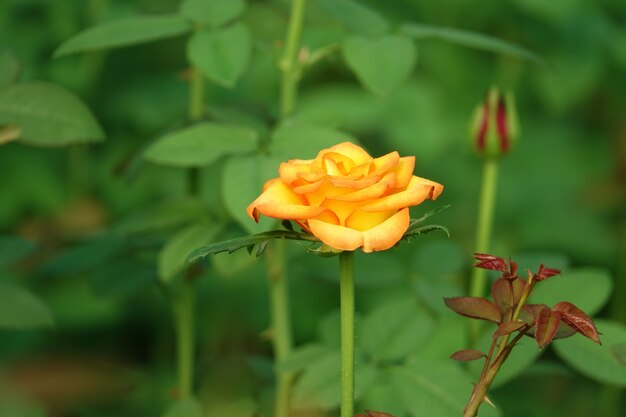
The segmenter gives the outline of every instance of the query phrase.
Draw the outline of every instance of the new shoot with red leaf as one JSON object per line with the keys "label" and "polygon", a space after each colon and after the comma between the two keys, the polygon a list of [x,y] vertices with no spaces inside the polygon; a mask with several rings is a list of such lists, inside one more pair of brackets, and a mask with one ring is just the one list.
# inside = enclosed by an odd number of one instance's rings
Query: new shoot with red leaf
{"label": "new shoot with red leaf", "polygon": [[503,258],[493,255],[476,253],[474,257],[477,261],[474,267],[501,272],[501,276],[492,284],[491,293],[493,301],[480,297],[462,297],[444,298],[445,305],[460,315],[471,318],[490,321],[497,325],[492,337],[492,342],[487,354],[475,349],[460,350],[451,355],[451,359],[459,361],[468,361],[486,358],[479,381],[475,385],[464,412],[463,417],[475,417],[481,404],[488,401],[487,393],[495,377],[517,343],[525,335],[535,339],[540,349],[546,346],[554,339],[566,337],[578,333],[600,344],[599,334],[591,318],[570,302],[562,301],[551,308],[542,304],[526,304],[536,284],[560,273],[558,269],[550,268],[541,264],[536,273],[528,271],[528,279],[524,280],[517,275],[518,264],[509,258],[508,263]]}

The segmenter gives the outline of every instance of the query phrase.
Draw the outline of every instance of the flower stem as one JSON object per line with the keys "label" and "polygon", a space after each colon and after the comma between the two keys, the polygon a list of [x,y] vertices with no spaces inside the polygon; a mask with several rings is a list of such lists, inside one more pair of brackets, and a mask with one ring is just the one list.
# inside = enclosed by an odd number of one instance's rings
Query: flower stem
{"label": "flower stem", "polygon": [[[275,362],[279,363],[290,355],[292,348],[292,339],[289,309],[286,271],[286,242],[280,239],[273,242],[273,246],[268,247],[267,252],[268,272],[270,289],[271,327],[272,340]],[[294,376],[293,372],[276,371],[275,417],[289,417],[291,387]]]}
{"label": "flower stem", "polygon": [[298,52],[304,17],[304,13],[306,0],[292,0],[291,10],[286,37],[284,52],[280,64],[280,69],[282,73],[281,90],[281,114],[283,118],[290,116],[294,110],[297,93],[297,88],[301,73],[298,61]]}
{"label": "flower stem", "polygon": [[194,357],[194,327],[195,297],[193,283],[185,281],[178,296],[176,312],[177,328],[177,340],[178,350],[177,354],[179,383],[178,387],[180,398],[184,399],[192,396]]}
{"label": "flower stem", "polygon": [[352,417],[354,412],[354,386],[355,382],[354,369],[354,320],[355,310],[354,269],[353,252],[349,251],[345,251],[340,254],[340,297],[341,321],[341,417]]}
{"label": "flower stem", "polygon": [[[498,163],[496,159],[487,159],[484,161],[480,200],[478,212],[475,252],[480,253],[488,253],[489,247],[493,218],[497,185]],[[470,283],[470,296],[479,297],[483,296],[485,292],[486,282],[486,270],[479,268],[473,268]],[[474,343],[478,339],[480,330],[480,323],[476,321],[469,321],[470,340]]]}

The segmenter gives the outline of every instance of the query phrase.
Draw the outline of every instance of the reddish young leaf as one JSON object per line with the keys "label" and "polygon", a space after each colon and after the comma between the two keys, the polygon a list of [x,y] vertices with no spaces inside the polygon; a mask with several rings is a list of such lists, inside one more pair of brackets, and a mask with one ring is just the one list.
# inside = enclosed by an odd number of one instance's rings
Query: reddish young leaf
{"label": "reddish young leaf", "polygon": [[510,334],[520,329],[528,324],[519,320],[514,321],[507,321],[499,325],[493,335],[494,338]]}
{"label": "reddish young leaf", "polygon": [[561,271],[557,269],[545,267],[543,264],[541,264],[538,271],[535,275],[535,279],[539,281],[541,281],[561,273]]}
{"label": "reddish young leaf", "polygon": [[444,298],[444,301],[447,306],[454,311],[459,314],[467,317],[486,320],[498,323],[501,321],[501,314],[497,306],[493,303],[483,298],[477,297],[453,297],[451,298]]}
{"label": "reddish young leaf", "polygon": [[506,263],[504,259],[496,256],[487,254],[475,253],[474,257],[478,262],[474,266],[478,268],[497,271],[507,271],[507,267]]}
{"label": "reddish young leaf", "polygon": [[561,311],[553,311],[549,308],[546,307],[541,309],[538,314],[536,321],[535,338],[539,348],[543,348],[553,340],[558,330],[561,319]]}
{"label": "reddish young leaf", "polygon": [[562,315],[562,321],[567,324],[570,328],[588,338],[599,344],[601,344],[598,332],[592,319],[588,315],[571,303],[567,302],[560,302],[553,307],[554,311],[560,311]]}
{"label": "reddish young leaf", "polygon": [[503,317],[506,317],[506,315],[512,308],[512,298],[513,294],[509,282],[503,278],[499,278],[492,284],[491,291],[491,295],[493,299],[494,303],[500,311]]}
{"label": "reddish young leaf", "polygon": [[486,357],[485,353],[481,351],[472,349],[467,349],[465,350],[460,350],[452,354],[449,358],[458,361],[471,361],[479,359]]}
{"label": "reddish young leaf", "polygon": [[510,281],[514,281],[518,278],[517,273],[518,268],[518,264],[509,258],[509,271],[504,274],[503,277],[508,280]]}

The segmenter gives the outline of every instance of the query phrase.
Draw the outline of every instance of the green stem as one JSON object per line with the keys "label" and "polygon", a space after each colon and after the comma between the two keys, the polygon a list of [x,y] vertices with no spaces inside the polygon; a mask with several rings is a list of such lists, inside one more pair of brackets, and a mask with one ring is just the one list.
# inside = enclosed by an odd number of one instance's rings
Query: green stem
{"label": "green stem", "polygon": [[[289,309],[287,279],[285,272],[286,268],[286,259],[285,252],[287,243],[283,240],[276,240],[267,250],[268,272],[270,287],[271,326],[272,341],[276,364],[282,362],[290,355],[292,348],[292,339]],[[290,398],[292,381],[295,375],[291,372],[284,372],[276,371],[277,384],[275,398],[275,417],[288,417],[290,409]]]}
{"label": "green stem", "polygon": [[185,399],[192,395],[194,359],[194,325],[195,297],[193,283],[185,281],[178,296],[176,312],[177,328],[177,340],[178,350],[177,354],[179,386],[178,386],[180,398]]}
{"label": "green stem", "polygon": [[[481,253],[485,253],[489,251],[489,246],[493,219],[494,207],[497,183],[497,173],[498,161],[491,159],[486,159],[484,163],[481,193],[478,214],[476,243],[475,252]],[[479,268],[473,268],[473,272],[470,285],[470,295],[479,297],[484,295],[486,284],[486,270]]]}
{"label": "green stem", "polygon": [[354,386],[355,382],[354,369],[354,329],[355,301],[354,278],[354,269],[353,252],[349,251],[345,251],[340,254],[340,297],[341,321],[341,417],[352,417],[354,412]]}
{"label": "green stem", "polygon": [[297,93],[298,84],[301,73],[301,66],[298,62],[298,54],[300,38],[302,30],[306,0],[292,0],[292,4],[286,37],[284,53],[280,63],[280,69],[282,73],[281,90],[281,114],[283,118],[290,116],[294,110]]}
{"label": "green stem", "polygon": [[[276,364],[281,362],[290,355],[293,343],[291,331],[286,266],[285,241],[277,240],[274,245],[267,248],[267,259],[270,294],[272,340]],[[300,70],[297,60],[297,55],[304,16],[305,0],[293,0],[289,20],[285,44],[285,51],[279,66],[282,75],[281,82],[280,102],[281,118],[285,119],[292,113],[295,106],[298,84],[300,77]],[[291,390],[295,374],[291,372],[276,371],[275,412],[275,417],[289,417]]]}
{"label": "green stem", "polygon": [[[195,308],[195,297],[193,277],[183,282],[178,296],[176,308],[177,346],[177,358],[180,398],[184,399],[192,396],[194,373],[194,355],[195,337],[194,330]],[[191,122],[202,117],[204,106],[204,80],[202,74],[196,69],[192,67],[191,72],[189,102],[189,118]],[[197,196],[199,192],[199,186],[198,182],[199,172],[195,167],[188,171],[188,187],[190,196]]]}
{"label": "green stem", "polygon": [[[480,253],[488,253],[492,226],[497,185],[498,161],[493,159],[487,159],[484,161],[480,200],[478,212],[475,252]],[[470,296],[477,297],[484,296],[487,276],[485,270],[481,268],[473,268],[470,283]],[[481,323],[477,321],[469,321],[469,334],[471,343],[474,344],[479,337]]]}

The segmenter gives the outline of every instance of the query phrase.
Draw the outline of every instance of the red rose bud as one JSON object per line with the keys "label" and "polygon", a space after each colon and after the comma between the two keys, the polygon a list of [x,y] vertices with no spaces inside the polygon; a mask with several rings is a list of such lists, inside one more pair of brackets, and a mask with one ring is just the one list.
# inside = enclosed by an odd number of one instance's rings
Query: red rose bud
{"label": "red rose bud", "polygon": [[503,94],[496,88],[491,88],[488,92],[483,103],[478,106],[474,112],[470,127],[470,135],[472,142],[474,148],[479,155],[490,158],[497,157],[508,152],[512,147],[517,138],[519,131],[519,125],[515,106],[512,94]]}

